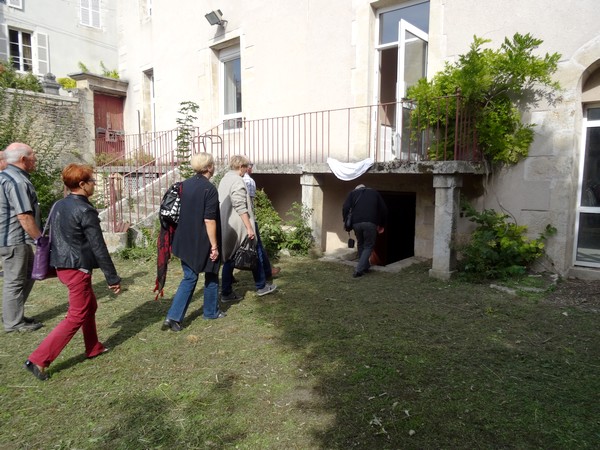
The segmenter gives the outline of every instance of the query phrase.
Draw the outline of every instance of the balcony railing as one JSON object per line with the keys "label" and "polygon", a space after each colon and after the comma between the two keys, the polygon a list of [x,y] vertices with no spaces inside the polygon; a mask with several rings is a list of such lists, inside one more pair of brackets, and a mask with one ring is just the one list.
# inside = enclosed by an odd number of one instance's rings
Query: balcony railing
{"label": "balcony railing", "polygon": [[[225,164],[232,155],[243,154],[250,158],[254,163],[280,165],[290,164],[301,165],[326,163],[328,158],[349,162],[371,158],[376,162],[414,162],[431,160],[444,161],[454,160],[479,161],[481,156],[478,150],[473,118],[461,111],[460,96],[449,96],[435,100],[439,120],[433,125],[422,122],[415,115],[415,104],[410,101],[341,109],[336,109],[263,119],[237,119],[223,123],[205,132],[195,129],[193,135],[191,153],[207,152],[213,155],[218,164]],[[112,143],[97,155],[97,205],[104,208],[105,222],[111,231],[123,231],[130,225],[141,221],[157,208],[162,195],[169,185],[178,179],[176,145],[177,129],[165,132],[118,136],[118,147]],[[110,148],[118,148],[118,152],[112,152]]]}

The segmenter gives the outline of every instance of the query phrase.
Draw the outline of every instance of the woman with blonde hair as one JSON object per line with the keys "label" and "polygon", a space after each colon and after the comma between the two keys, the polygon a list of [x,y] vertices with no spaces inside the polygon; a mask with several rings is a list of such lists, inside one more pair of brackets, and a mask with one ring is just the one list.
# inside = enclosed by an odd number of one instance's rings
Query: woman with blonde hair
{"label": "woman with blonde hair", "polygon": [[[224,262],[222,272],[222,301],[235,301],[240,299],[232,289],[233,277],[233,257],[246,235],[251,239],[255,239],[255,232],[254,228],[255,220],[252,204],[246,185],[242,177],[247,172],[250,162],[245,156],[237,155],[230,158],[230,171],[223,176],[218,189],[221,208],[221,217],[223,237],[222,255]],[[259,258],[259,263],[253,274],[257,295],[261,296],[269,294],[275,291],[277,286],[267,283],[263,265]]]}
{"label": "woman with blonde hair", "polygon": [[181,192],[181,203],[179,221],[173,237],[172,253],[180,259],[183,271],[183,276],[163,324],[163,330],[181,331],[182,323],[195,290],[200,272],[204,274],[204,290],[203,319],[218,319],[226,316],[218,308],[218,275],[220,263],[219,249],[221,240],[221,232],[218,191],[210,181],[215,169],[213,156],[207,153],[199,153],[192,156],[190,163],[196,174],[183,182]]}

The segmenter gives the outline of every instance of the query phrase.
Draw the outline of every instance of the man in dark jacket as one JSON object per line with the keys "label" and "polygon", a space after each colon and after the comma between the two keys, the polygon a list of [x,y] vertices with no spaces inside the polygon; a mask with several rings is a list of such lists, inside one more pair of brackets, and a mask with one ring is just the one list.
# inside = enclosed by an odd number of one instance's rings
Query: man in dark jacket
{"label": "man in dark jacket", "polygon": [[387,208],[383,199],[377,191],[360,184],[349,194],[344,203],[342,211],[344,224],[351,209],[352,227],[354,231],[357,239],[358,253],[359,260],[355,271],[353,277],[360,277],[369,271],[370,266],[369,259],[375,245],[377,234],[384,232],[384,226],[387,220]]}

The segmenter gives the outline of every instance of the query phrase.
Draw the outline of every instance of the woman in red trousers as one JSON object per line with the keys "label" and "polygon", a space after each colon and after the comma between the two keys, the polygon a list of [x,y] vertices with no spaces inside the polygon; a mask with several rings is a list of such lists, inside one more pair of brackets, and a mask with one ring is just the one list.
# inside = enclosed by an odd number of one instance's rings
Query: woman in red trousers
{"label": "woman in red trousers", "polygon": [[56,358],[81,327],[83,333],[86,357],[92,358],[109,350],[98,340],[95,318],[97,303],[92,286],[92,271],[95,267],[101,269],[111,290],[117,295],[121,290],[120,280],[108,251],[102,234],[97,210],[92,206],[88,199],[94,193],[95,183],[92,166],[77,164],[70,164],[62,171],[62,179],[71,194],[55,203],[50,219],[51,239],[51,266],[56,267],[59,280],[68,288],[68,299],[69,305],[66,317],[50,333],[29,357],[24,367],[41,381],[49,379],[46,369]]}

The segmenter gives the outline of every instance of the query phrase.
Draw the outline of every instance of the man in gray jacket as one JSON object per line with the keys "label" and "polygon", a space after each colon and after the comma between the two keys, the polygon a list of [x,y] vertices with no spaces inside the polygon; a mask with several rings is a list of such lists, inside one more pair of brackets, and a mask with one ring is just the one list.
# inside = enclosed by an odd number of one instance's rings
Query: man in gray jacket
{"label": "man in gray jacket", "polygon": [[34,255],[32,247],[33,242],[41,236],[41,218],[37,195],[29,174],[35,170],[37,158],[32,148],[24,143],[12,143],[5,150],[4,155],[8,165],[0,174],[0,257],[3,263],[4,280],[3,291],[3,324],[6,332],[21,331],[35,331],[44,325],[25,316],[24,306],[33,286],[34,282],[30,277]]}

